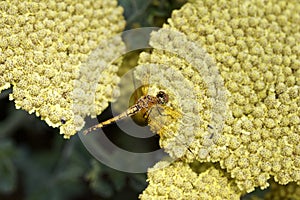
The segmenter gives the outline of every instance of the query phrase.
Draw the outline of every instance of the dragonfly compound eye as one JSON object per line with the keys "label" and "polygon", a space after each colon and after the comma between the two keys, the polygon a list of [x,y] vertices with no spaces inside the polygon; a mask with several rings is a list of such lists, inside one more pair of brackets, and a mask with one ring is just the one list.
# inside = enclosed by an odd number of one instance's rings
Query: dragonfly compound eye
{"label": "dragonfly compound eye", "polygon": [[161,104],[166,104],[168,101],[168,96],[165,92],[161,91],[160,90],[156,96],[158,99],[158,103]]}

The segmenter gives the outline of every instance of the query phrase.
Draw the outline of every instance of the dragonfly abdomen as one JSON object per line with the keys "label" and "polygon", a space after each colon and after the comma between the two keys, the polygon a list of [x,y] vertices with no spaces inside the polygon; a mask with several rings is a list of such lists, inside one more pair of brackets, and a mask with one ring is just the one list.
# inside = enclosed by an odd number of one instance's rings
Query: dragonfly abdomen
{"label": "dragonfly abdomen", "polygon": [[120,120],[124,118],[132,116],[136,114],[140,111],[144,111],[146,112],[150,110],[150,108],[157,104],[165,104],[168,100],[168,95],[162,91],[161,91],[155,96],[148,95],[144,96],[143,96],[132,106],[122,113],[117,116],[105,121],[98,124],[89,128],[82,133],[86,134],[90,132],[103,127],[110,124]]}

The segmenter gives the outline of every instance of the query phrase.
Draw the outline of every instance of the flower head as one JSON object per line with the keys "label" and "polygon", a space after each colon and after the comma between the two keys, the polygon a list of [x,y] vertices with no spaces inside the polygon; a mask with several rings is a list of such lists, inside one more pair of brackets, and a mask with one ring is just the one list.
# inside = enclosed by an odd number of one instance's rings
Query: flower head
{"label": "flower head", "polygon": [[67,139],[83,127],[85,116],[98,114],[107,106],[108,102],[113,100],[118,94],[116,87],[118,80],[116,74],[118,63],[112,63],[113,59],[124,50],[124,45],[116,34],[124,29],[124,21],[122,15],[122,8],[117,6],[117,2],[105,0],[99,1],[76,0],[63,2],[55,1],[28,2],[24,1],[4,1],[0,2],[1,17],[0,22],[0,91],[13,86],[13,91],[9,98],[14,101],[17,108],[23,109],[30,113],[34,113],[51,126],[60,127],[60,131]]}

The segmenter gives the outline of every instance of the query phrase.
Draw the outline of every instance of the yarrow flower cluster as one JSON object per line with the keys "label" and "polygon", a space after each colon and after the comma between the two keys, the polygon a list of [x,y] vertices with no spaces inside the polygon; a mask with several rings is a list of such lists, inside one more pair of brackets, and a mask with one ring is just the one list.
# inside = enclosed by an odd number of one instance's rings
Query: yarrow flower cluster
{"label": "yarrow flower cluster", "polygon": [[[60,127],[60,133],[68,138],[82,128],[84,124],[84,116],[89,115],[94,116],[102,111],[118,94],[116,87],[118,80],[116,74],[118,63],[111,63],[113,59],[124,51],[124,45],[116,35],[123,30],[125,23],[122,15],[123,9],[117,6],[117,1],[103,0],[96,1],[80,0],[73,1],[43,1],[39,2],[23,1],[0,1],[0,10],[1,14],[0,23],[0,91],[13,86],[13,91],[9,98],[14,101],[17,108],[23,109],[30,113],[34,113],[53,127]],[[94,77],[101,71],[101,77]],[[89,104],[95,105],[92,109]]]}
{"label": "yarrow flower cluster", "polygon": [[[185,84],[170,84],[174,90],[166,88],[170,95],[170,102],[168,106],[172,107],[180,113],[179,117],[174,118],[178,125],[174,128],[171,122],[167,122],[158,132],[161,136],[160,143],[172,157],[188,163],[197,160],[201,162],[219,162],[222,169],[226,170],[237,185],[240,191],[249,193],[257,187],[264,189],[269,186],[268,180],[272,177],[278,184],[287,184],[293,181],[300,185],[300,145],[300,13],[300,5],[298,1],[245,1],[241,0],[229,1],[199,1],[193,0],[174,12],[163,29],[152,35],[150,43],[155,50],[150,53],[143,53],[140,57],[140,65],[152,63],[161,68],[153,70],[161,73],[152,73],[158,80],[169,79],[160,71],[166,71],[174,82],[184,79]],[[150,194],[154,197],[159,196],[155,193]],[[164,89],[164,84],[158,83],[154,88],[161,84]],[[189,148],[183,149],[183,144]],[[212,59],[206,57],[208,53]],[[170,178],[166,175],[162,178]],[[168,69],[163,68],[168,65]]]}
{"label": "yarrow flower cluster", "polygon": [[149,185],[145,191],[140,195],[140,199],[144,200],[157,199],[197,199],[236,200],[240,199],[241,193],[237,187],[229,177],[223,172],[214,166],[209,164],[206,166],[200,165],[194,166],[192,167],[199,168],[201,166],[201,174],[197,175],[188,164],[181,162],[175,162],[171,164],[166,161],[159,161],[148,173],[148,179]]}

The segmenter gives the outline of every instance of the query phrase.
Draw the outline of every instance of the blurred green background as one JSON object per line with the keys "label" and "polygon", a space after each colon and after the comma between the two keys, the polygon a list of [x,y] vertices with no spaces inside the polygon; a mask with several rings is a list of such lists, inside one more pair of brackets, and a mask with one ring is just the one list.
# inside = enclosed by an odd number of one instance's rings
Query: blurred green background
{"label": "blurred green background", "polygon": [[[107,199],[137,199],[139,194],[144,190],[147,185],[146,180],[146,174],[131,174],[117,171],[103,165],[92,157],[87,151],[77,135],[68,140],[64,140],[59,134],[59,130],[48,127],[45,122],[38,119],[34,114],[30,115],[24,111],[15,109],[14,103],[8,100],[8,94],[12,91],[9,89],[0,93],[0,200],[20,200],[24,199],[33,200],[58,200],[62,199],[79,200],[89,199],[94,200]],[[182,0],[119,0],[119,4],[124,7],[124,15],[127,22],[126,29],[151,26],[160,27],[171,14],[172,10],[180,7],[186,1]],[[108,118],[106,114],[100,118]]]}

